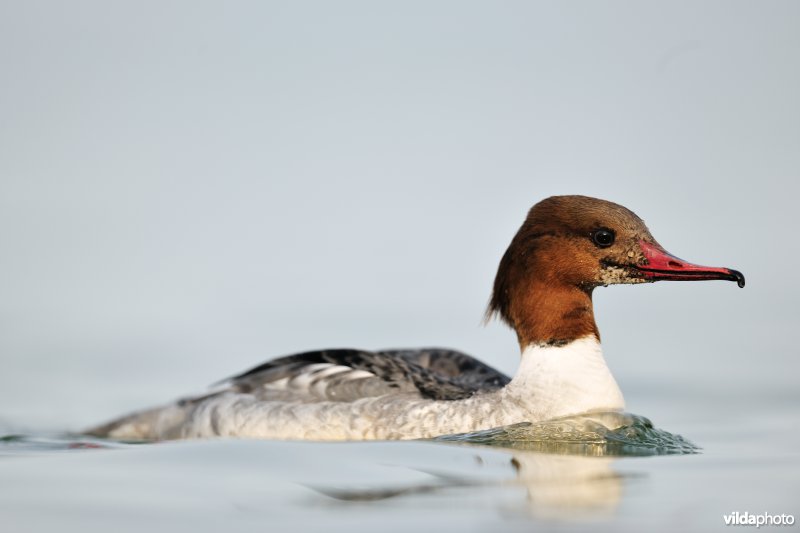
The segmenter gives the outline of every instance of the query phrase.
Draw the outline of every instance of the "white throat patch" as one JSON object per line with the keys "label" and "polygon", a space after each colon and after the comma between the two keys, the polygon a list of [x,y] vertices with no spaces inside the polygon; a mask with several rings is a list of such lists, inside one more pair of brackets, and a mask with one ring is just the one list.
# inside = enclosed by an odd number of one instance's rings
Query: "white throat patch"
{"label": "white throat patch", "polygon": [[593,336],[586,336],[563,346],[528,346],[523,350],[521,363],[516,375],[507,387],[509,393],[519,401],[525,403],[531,411],[540,412],[548,417],[562,416],[596,410],[615,410],[624,408],[623,396],[604,359],[599,341]]}

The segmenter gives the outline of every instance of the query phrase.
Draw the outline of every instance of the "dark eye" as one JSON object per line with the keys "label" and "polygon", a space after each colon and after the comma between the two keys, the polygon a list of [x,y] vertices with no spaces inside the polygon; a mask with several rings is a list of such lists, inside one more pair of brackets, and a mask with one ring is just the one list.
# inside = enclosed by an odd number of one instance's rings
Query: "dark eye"
{"label": "dark eye", "polygon": [[615,235],[613,231],[605,228],[601,228],[592,232],[591,237],[593,241],[598,247],[605,248],[610,246],[614,243]]}

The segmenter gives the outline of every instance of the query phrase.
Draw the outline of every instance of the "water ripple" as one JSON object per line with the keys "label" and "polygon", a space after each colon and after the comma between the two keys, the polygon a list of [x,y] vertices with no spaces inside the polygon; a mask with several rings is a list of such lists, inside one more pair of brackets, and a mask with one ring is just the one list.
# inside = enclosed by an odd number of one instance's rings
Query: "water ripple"
{"label": "water ripple", "polygon": [[654,427],[651,421],[643,416],[618,412],[597,412],[558,418],[538,423],[522,423],[476,432],[443,436],[432,439],[438,441],[467,443],[551,453],[598,456],[639,456],[699,453],[700,448],[681,436]]}

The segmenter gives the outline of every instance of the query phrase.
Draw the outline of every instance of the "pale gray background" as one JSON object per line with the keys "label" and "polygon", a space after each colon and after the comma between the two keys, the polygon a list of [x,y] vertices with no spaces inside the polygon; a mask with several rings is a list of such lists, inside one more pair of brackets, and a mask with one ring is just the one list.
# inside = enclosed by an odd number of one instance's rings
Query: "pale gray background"
{"label": "pale gray background", "polygon": [[800,3],[796,2],[227,2],[0,2],[0,430],[75,429],[125,411],[173,398],[277,355],[321,347],[453,346],[513,373],[518,359],[515,337],[503,325],[480,325],[498,260],[531,204],[551,194],[578,193],[614,200],[635,210],[667,249],[688,260],[739,268],[749,279],[744,291],[729,283],[671,283],[597,290],[595,302],[607,356],[633,412],[670,420],[669,397],[705,389],[709,397],[736,389],[754,402],[773,394],[797,403],[798,183],[800,169]]}

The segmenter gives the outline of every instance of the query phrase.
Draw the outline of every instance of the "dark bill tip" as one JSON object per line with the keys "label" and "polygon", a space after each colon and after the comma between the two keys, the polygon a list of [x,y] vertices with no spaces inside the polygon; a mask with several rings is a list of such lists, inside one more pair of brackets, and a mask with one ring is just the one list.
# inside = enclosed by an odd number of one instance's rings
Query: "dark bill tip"
{"label": "dark bill tip", "polygon": [[734,281],[736,281],[738,286],[741,288],[745,288],[745,278],[743,274],[739,271],[732,269],[728,269],[730,273],[734,278],[733,282]]}

